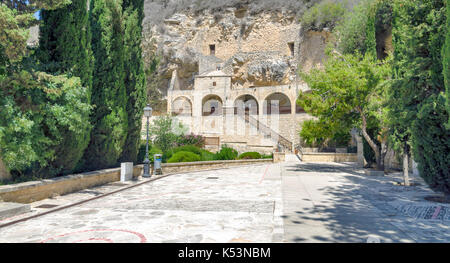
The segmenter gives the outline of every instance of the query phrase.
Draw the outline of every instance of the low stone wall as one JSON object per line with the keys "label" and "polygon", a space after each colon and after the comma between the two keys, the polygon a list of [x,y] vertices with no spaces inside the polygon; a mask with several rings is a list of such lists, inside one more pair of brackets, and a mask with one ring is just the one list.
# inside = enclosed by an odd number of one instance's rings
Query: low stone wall
{"label": "low stone wall", "polygon": [[[20,203],[30,203],[51,197],[55,195],[62,195],[78,191],[84,189],[117,181],[120,181],[120,168],[108,169],[78,174],[65,176],[37,181],[26,182],[17,184],[0,186],[0,201]],[[268,163],[272,163],[274,159],[258,159],[256,160],[242,160],[220,161],[211,161],[180,163],[166,163],[162,164],[163,174],[216,169],[244,165]],[[143,165],[137,165],[133,167],[133,177],[137,177],[141,175],[143,171]]]}
{"label": "low stone wall", "polygon": [[351,153],[319,153],[311,152],[309,153],[303,153],[301,158],[303,162],[353,162],[357,162],[357,154]]}

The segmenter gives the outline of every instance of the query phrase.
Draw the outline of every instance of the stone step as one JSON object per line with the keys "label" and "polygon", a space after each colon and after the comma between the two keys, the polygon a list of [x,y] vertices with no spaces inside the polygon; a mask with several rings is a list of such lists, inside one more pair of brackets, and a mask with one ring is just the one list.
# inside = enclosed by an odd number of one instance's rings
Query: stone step
{"label": "stone step", "polygon": [[14,216],[25,213],[31,211],[31,207],[30,204],[25,204],[6,202],[0,202],[0,220]]}

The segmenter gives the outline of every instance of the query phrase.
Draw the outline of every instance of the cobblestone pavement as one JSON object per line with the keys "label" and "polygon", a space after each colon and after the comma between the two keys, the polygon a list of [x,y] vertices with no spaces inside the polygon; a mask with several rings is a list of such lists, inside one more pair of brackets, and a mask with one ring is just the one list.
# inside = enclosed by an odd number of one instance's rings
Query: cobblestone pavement
{"label": "cobblestone pavement", "polygon": [[282,171],[282,179],[285,238],[287,242],[450,242],[450,222],[449,217],[450,205],[426,201],[424,196],[435,195],[426,185],[421,178],[412,176],[412,181],[416,186],[405,187],[397,184],[403,180],[400,172],[390,173],[385,176],[366,176],[363,169],[359,169],[350,163],[339,164],[335,163],[284,163]]}
{"label": "cobblestone pavement", "polygon": [[[100,198],[11,225],[0,228],[0,242],[152,242],[369,242],[450,242],[450,223],[449,216],[450,206],[424,200],[425,196],[433,194],[419,178],[412,177],[417,186],[406,187],[394,183],[402,180],[400,173],[391,173],[386,176],[369,177],[351,163],[301,163],[293,159],[286,163],[258,165],[172,175],[150,182],[143,180],[138,182],[114,183],[32,203],[32,212],[0,221],[0,225],[95,197]],[[110,195],[102,196],[106,193],[132,186],[134,187]]]}
{"label": "cobblestone pavement", "polygon": [[[276,242],[281,241],[283,231],[281,214],[282,210],[280,164],[269,164],[173,175],[69,208],[0,228],[0,242]],[[90,189],[76,193],[40,201],[32,204],[32,211],[28,216],[38,213],[43,208],[37,208],[45,204],[65,205],[113,190],[122,185],[116,183],[102,187]]]}

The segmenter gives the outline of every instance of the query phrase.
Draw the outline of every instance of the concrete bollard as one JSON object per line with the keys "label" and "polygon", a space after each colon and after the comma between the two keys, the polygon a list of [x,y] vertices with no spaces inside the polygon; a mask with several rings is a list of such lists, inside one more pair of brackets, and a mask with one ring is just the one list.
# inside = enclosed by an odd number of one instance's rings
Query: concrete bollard
{"label": "concrete bollard", "polygon": [[121,163],[121,166],[120,181],[123,182],[132,180],[133,174],[133,162],[124,162],[126,163]]}

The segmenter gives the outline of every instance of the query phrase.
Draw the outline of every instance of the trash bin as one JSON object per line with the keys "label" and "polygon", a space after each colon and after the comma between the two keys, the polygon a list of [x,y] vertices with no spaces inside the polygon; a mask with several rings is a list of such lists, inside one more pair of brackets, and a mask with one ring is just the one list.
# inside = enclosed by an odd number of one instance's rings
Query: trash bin
{"label": "trash bin", "polygon": [[155,175],[160,174],[162,174],[161,161],[162,163],[162,155],[160,154],[155,154],[154,157],[154,173]]}

